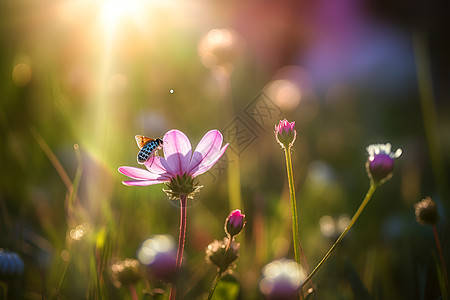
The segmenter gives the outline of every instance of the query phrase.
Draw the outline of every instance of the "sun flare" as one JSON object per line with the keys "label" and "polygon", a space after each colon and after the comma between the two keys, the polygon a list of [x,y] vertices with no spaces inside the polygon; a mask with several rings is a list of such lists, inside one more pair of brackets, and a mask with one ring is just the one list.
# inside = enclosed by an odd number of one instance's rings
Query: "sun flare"
{"label": "sun flare", "polygon": [[145,10],[145,2],[141,0],[103,0],[101,7],[101,13],[100,17],[103,24],[108,28],[114,28],[121,21],[125,19],[130,19],[137,23],[141,22],[143,19],[143,14]]}

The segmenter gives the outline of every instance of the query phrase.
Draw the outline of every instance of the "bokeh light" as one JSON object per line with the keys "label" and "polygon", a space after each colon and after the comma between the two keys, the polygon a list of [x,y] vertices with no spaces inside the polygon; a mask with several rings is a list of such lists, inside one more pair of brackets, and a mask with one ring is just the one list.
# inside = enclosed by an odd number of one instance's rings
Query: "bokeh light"
{"label": "bokeh light", "polygon": [[85,235],[86,233],[86,226],[82,224],[80,225],[79,225],[75,228],[70,230],[69,234],[72,239],[78,241],[82,239]]}
{"label": "bokeh light", "polygon": [[162,253],[169,253],[174,254],[176,249],[175,248],[175,243],[172,237],[168,235],[156,235],[151,237],[143,242],[141,247],[139,250],[137,255],[139,260],[142,264],[147,265],[152,264],[157,256]]}
{"label": "bokeh light", "polygon": [[12,74],[12,79],[17,86],[21,87],[25,86],[31,81],[32,75],[32,70],[30,66],[28,64],[24,63],[19,63],[14,66]]}
{"label": "bokeh light", "polygon": [[237,33],[231,29],[211,29],[202,39],[199,44],[198,49],[199,55],[206,68],[220,68],[227,72],[231,71],[234,63],[238,57],[243,47],[242,42]]}
{"label": "bokeh light", "polygon": [[282,259],[271,262],[262,269],[262,276],[259,285],[260,291],[269,299],[292,299],[295,294],[297,293],[299,288],[306,276],[302,268],[296,262],[289,260]]}

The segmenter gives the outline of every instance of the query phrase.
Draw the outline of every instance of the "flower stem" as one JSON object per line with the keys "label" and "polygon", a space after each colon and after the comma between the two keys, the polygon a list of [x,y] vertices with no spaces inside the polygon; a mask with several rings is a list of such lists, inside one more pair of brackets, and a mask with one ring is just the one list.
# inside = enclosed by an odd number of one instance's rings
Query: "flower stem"
{"label": "flower stem", "polygon": [[224,257],[224,261],[223,260],[222,265],[218,270],[218,272],[214,280],[209,294],[207,300],[210,300],[216,288],[221,276],[224,271],[224,266],[225,262],[224,262],[232,243],[232,242],[234,238],[233,236],[229,236],[228,242],[226,247]]}
{"label": "flower stem", "polygon": [[377,187],[377,185],[375,184],[371,184],[367,193],[365,197],[357,210],[347,226],[323,258],[315,268],[305,280],[302,285],[301,287],[303,287],[315,274],[318,270],[329,257],[335,248],[345,236],[354,224],[370,200]]}
{"label": "flower stem", "polygon": [[132,300],[139,300],[139,299],[135,286],[131,284],[128,285],[128,286]]}
{"label": "flower stem", "polygon": [[209,294],[207,300],[213,299],[212,298],[213,294],[215,290],[220,279],[222,273],[219,271],[216,276],[214,280]]}
{"label": "flower stem", "polygon": [[292,218],[292,225],[293,239],[294,249],[295,261],[301,266],[301,260],[299,250],[300,250],[300,246],[298,230],[298,223],[297,208],[295,192],[292,166],[291,155],[291,146],[287,147],[283,147],[285,151],[286,163],[288,179],[290,195],[291,208]]}
{"label": "flower stem", "polygon": [[434,236],[440,259],[440,264],[441,262],[444,277],[446,290],[448,287],[448,278],[446,269],[445,262],[440,241],[437,230],[436,225],[432,225]]}
{"label": "flower stem", "polygon": [[[179,241],[178,245],[176,265],[177,269],[177,273],[179,274],[181,267],[185,241],[186,227],[186,209],[187,195],[185,194],[181,194],[180,197],[180,226]],[[176,283],[173,283],[170,294],[169,298],[170,300],[174,300],[176,296]]]}

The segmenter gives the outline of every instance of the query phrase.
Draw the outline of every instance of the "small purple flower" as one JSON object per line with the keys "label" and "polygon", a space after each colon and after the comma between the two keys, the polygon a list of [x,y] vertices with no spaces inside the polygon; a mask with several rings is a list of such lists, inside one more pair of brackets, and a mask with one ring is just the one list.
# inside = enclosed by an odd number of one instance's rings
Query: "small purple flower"
{"label": "small purple flower", "polygon": [[300,286],[306,278],[306,275],[301,266],[292,260],[280,259],[267,264],[262,270],[262,276],[259,285],[260,291],[264,294],[267,299],[276,300],[286,300],[297,299]]}
{"label": "small purple flower", "polygon": [[147,267],[147,269],[151,275],[158,279],[168,282],[173,282],[176,280],[178,272],[176,265],[177,252],[175,243],[172,237],[168,235],[154,235],[142,243],[141,248],[137,251],[137,256],[140,262]]}
{"label": "small purple flower", "polygon": [[280,121],[278,125],[275,125],[275,136],[278,143],[284,148],[288,148],[292,146],[295,141],[297,133],[295,129],[295,121],[293,122],[289,122],[285,119]]}
{"label": "small purple flower", "polygon": [[119,167],[118,171],[134,180],[123,181],[123,184],[131,186],[145,186],[163,183],[166,183],[171,190],[165,191],[173,197],[185,194],[190,196],[200,188],[194,181],[195,177],[206,172],[211,169],[216,162],[221,158],[228,146],[228,143],[222,147],[223,137],[221,133],[217,130],[212,130],[206,133],[201,140],[193,153],[190,141],[184,133],[178,130],[173,129],[166,133],[163,139],[163,147],[164,157],[152,156],[145,164],[147,170],[139,168],[127,166]]}
{"label": "small purple flower", "polygon": [[227,218],[225,224],[225,230],[227,234],[231,237],[235,236],[241,232],[246,222],[245,221],[245,215],[241,213],[240,209],[236,209],[231,212]]}
{"label": "small purple flower", "polygon": [[387,143],[388,144],[377,144],[369,145],[366,149],[369,155],[368,159],[366,163],[366,168],[368,175],[370,179],[373,184],[379,185],[383,183],[391,178],[395,160],[397,158],[402,154],[402,150],[400,148],[395,151],[395,153],[391,152],[391,144]]}

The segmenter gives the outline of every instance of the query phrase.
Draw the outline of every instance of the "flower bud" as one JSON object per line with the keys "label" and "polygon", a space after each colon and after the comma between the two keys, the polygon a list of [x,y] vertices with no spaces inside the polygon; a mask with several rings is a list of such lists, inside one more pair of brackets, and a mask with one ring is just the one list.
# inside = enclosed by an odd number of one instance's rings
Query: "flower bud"
{"label": "flower bud", "polygon": [[306,278],[306,275],[301,266],[294,261],[285,259],[280,259],[267,264],[262,270],[262,276],[259,285],[260,292],[265,295],[267,299],[276,300],[287,300],[296,299],[301,285]]}
{"label": "flower bud", "polygon": [[238,252],[240,244],[232,240],[229,248],[227,250],[227,246],[229,243],[230,239],[226,236],[223,240],[219,241],[215,240],[210,244],[208,246],[206,250],[206,258],[207,262],[214,264],[218,267],[219,272],[222,273],[228,269],[231,265],[238,257]]}
{"label": "flower bud", "polygon": [[113,281],[114,285],[118,288],[125,286],[133,285],[135,283],[141,278],[141,266],[138,260],[129,258],[123,260],[118,260],[111,265],[111,274]]}
{"label": "flower bud", "polygon": [[285,119],[280,121],[278,125],[275,125],[275,136],[277,141],[281,146],[282,148],[286,148],[286,149],[292,146],[295,141],[297,133],[295,129],[295,122],[291,122],[291,123]]}
{"label": "flower bud", "polygon": [[366,163],[366,170],[370,179],[372,184],[380,185],[388,180],[392,177],[392,173],[394,166],[395,159],[399,157],[402,153],[402,149],[397,149],[395,153],[391,152],[391,144],[387,143],[388,144],[377,144],[369,145],[366,149],[369,155],[369,157]]}
{"label": "flower bud", "polygon": [[9,279],[19,275],[24,271],[24,263],[20,256],[16,253],[7,251],[0,248],[0,279]]}
{"label": "flower bud", "polygon": [[241,232],[246,223],[245,220],[245,215],[241,213],[242,212],[238,209],[231,211],[225,222],[225,231],[229,237],[231,237],[235,236]]}
{"label": "flower bud", "polygon": [[167,235],[155,235],[144,241],[137,255],[141,263],[147,266],[147,269],[151,275],[158,279],[168,282],[175,282],[178,274],[178,271],[176,267],[176,246],[171,236]]}
{"label": "flower bud", "polygon": [[437,207],[436,202],[431,199],[430,197],[425,197],[427,198],[423,199],[419,202],[414,205],[415,209],[415,213],[416,219],[417,222],[423,225],[427,224],[432,225],[436,225],[439,220],[440,216],[439,216]]}

